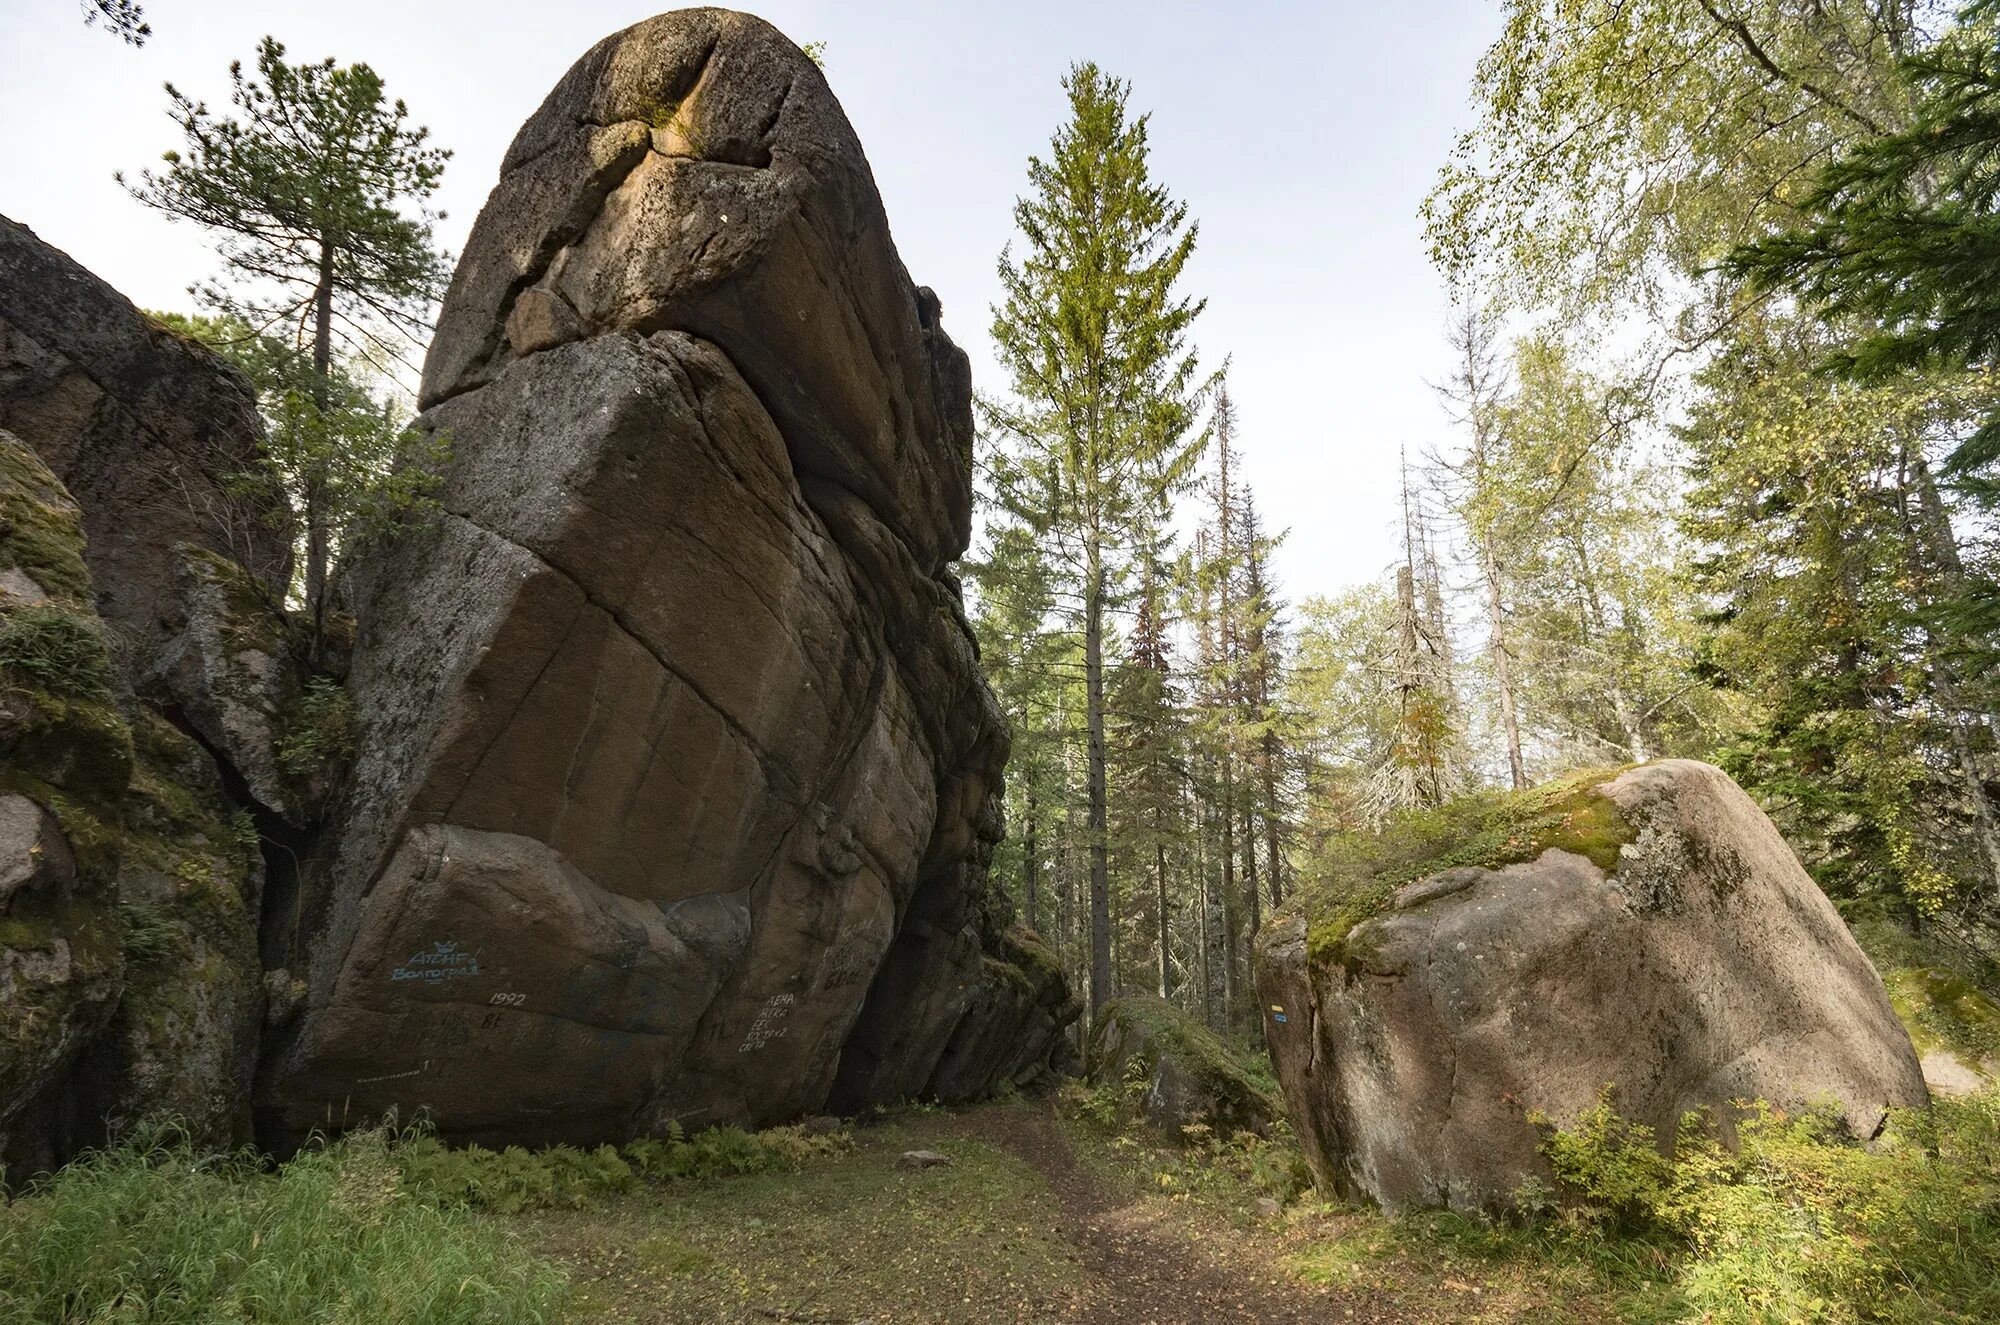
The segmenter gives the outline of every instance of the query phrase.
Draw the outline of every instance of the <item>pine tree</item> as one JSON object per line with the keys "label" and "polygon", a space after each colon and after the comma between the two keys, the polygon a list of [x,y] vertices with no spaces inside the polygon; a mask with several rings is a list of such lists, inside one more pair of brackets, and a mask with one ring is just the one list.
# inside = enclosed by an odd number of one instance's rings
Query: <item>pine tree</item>
{"label": "pine tree", "polygon": [[1026,251],[1017,262],[1010,247],[998,265],[1006,300],[995,312],[992,336],[1011,382],[1012,400],[987,403],[987,416],[1012,445],[992,458],[997,490],[1006,507],[1055,548],[1080,621],[1083,644],[1086,832],[1089,868],[1091,1007],[1098,1008],[1113,994],[1106,769],[1106,622],[1121,587],[1136,524],[1193,469],[1206,440],[1194,427],[1202,388],[1187,335],[1202,305],[1175,292],[1198,233],[1181,204],[1148,175],[1147,117],[1128,115],[1129,85],[1083,63],[1064,78],[1072,118],[1054,136],[1050,158],[1029,160],[1030,192],[1013,209]]}
{"label": "pine tree", "polygon": [[365,63],[341,67],[333,60],[288,65],[283,45],[267,36],[258,48],[256,78],[232,64],[232,101],[240,117],[218,117],[168,83],[171,116],[186,138],[183,148],[165,153],[163,172],[143,171],[130,192],[143,204],[215,231],[228,280],[196,288],[201,300],[264,336],[280,332],[305,358],[293,449],[301,461],[295,471],[304,542],[303,587],[316,653],[323,634],[330,566],[342,517],[329,474],[342,447],[336,366],[343,353],[386,371],[381,351],[394,340],[427,333],[426,311],[441,295],[448,268],[431,235],[436,215],[426,209],[450,154],[429,144],[427,129],[409,126],[406,105],[386,100],[382,79]]}

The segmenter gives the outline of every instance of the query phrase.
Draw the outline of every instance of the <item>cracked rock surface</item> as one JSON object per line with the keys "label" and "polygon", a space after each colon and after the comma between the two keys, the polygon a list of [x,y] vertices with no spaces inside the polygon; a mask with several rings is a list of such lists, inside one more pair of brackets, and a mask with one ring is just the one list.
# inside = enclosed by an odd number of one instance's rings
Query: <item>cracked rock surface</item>
{"label": "cracked rock surface", "polygon": [[687,10],[651,19],[600,42],[571,69],[520,132],[460,262],[425,370],[425,424],[452,439],[440,517],[373,554],[350,581],[360,627],[349,681],[361,723],[356,779],[274,957],[306,978],[305,1005],[265,1064],[259,1118],[273,1138],[424,1109],[447,1137],[512,1142],[615,1140],[675,1123],[757,1125],[924,1092],[962,1099],[1044,1072],[1075,1009],[1054,963],[986,885],[1008,735],[979,669],[950,565],[969,540],[971,419],[968,362],[939,326],[937,300],[904,272],[859,144],[815,65],[768,24],[727,10]]}
{"label": "cracked rock surface", "polygon": [[1616,1110],[1668,1139],[1684,1112],[1705,1107],[1727,1131],[1738,1100],[1763,1099],[1786,1108],[1830,1099],[1857,1137],[1876,1136],[1888,1108],[1924,1106],[1928,1099],[1916,1055],[1872,966],[1765,814],[1719,769],[1691,760],[1665,760],[1628,770],[1600,788],[1635,832],[1608,873],[1586,857],[1551,847],[1534,860],[1497,869],[1456,869],[1402,886],[1385,912],[1353,928],[1336,959],[1310,956],[1306,919],[1288,915],[1265,930],[1256,966],[1267,1036],[1295,1126],[1321,1183],[1396,1210],[1427,1207],[1491,1210],[1507,1207],[1525,1178],[1550,1180],[1531,1110],[1564,1124],[1593,1105],[1608,1084]]}

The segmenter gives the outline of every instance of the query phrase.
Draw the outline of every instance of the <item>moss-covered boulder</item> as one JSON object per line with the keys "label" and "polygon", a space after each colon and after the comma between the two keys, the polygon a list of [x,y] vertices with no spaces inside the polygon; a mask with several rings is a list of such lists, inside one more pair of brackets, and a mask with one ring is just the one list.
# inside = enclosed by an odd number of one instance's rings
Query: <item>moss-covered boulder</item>
{"label": "moss-covered boulder", "polygon": [[256,919],[261,863],[248,814],[229,810],[213,760],[197,745],[158,715],[142,710],[134,720],[134,773],[124,801],[118,879],[118,920],[126,971],[124,992],[109,1023],[87,1052],[70,1091],[78,1114],[110,1129],[143,1118],[173,1118],[197,1146],[223,1151],[249,1140],[249,1104],[261,1008],[261,970],[257,953]]}
{"label": "moss-covered boulder", "polygon": [[1206,1025],[1159,998],[1134,995],[1111,1000],[1101,1011],[1092,1038],[1089,1066],[1090,1080],[1129,1099],[1148,1123],[1177,1140],[1189,1127],[1203,1126],[1222,1138],[1244,1131],[1264,1132],[1279,1115],[1278,1101],[1250,1072],[1244,1062]]}
{"label": "moss-covered boulder", "polygon": [[130,735],[113,702],[110,665],[82,554],[83,538],[77,509],[53,474],[14,436],[0,431],[0,878],[0,1140],[0,1154],[15,1154],[22,1119],[56,1088],[117,1005],[123,974],[116,910],[119,805],[131,773]]}
{"label": "moss-covered boulder", "polygon": [[1927,1103],[1916,1054],[1873,967],[1766,816],[1718,768],[1670,759],[1621,771],[1584,774],[1517,796],[1476,798],[1347,843],[1327,876],[1264,931],[1256,964],[1265,1028],[1293,1124],[1322,1185],[1391,1207],[1503,1208],[1526,1177],[1548,1178],[1531,1114],[1562,1122],[1588,1111],[1609,1085],[1620,1112],[1669,1137],[1686,1111],[1709,1108],[1727,1128],[1735,1101],[1761,1098],[1784,1106],[1832,1100],[1856,1136],[1873,1137],[1890,1109]]}
{"label": "moss-covered boulder", "polygon": [[202,748],[120,688],[96,613],[80,518],[64,487],[22,442],[0,431],[0,1029],[0,1156],[16,1175],[45,1167],[140,1116],[173,1116],[202,1145],[224,1147],[245,1139],[261,982],[256,947],[256,885],[261,876],[254,834],[228,804],[215,763]]}

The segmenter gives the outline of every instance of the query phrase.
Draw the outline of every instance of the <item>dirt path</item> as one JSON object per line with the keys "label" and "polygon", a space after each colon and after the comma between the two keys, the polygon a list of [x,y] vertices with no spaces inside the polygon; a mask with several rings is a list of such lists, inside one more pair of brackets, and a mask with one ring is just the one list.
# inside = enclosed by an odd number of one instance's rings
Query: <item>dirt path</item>
{"label": "dirt path", "polygon": [[1376,1322],[1387,1325],[1406,1320],[1366,1297],[1304,1286],[1282,1275],[1270,1259],[1234,1236],[1196,1242],[1185,1230],[1169,1226],[1157,1210],[1108,1191],[1079,1161],[1047,1107],[984,1110],[966,1117],[965,1134],[1010,1152],[1041,1172],[1059,1200],[1062,1232],[1077,1252],[1077,1263],[1085,1278],[1082,1321],[1087,1325],[1218,1325],[1222,1322],[1267,1322],[1271,1325],[1325,1325],[1330,1321]]}

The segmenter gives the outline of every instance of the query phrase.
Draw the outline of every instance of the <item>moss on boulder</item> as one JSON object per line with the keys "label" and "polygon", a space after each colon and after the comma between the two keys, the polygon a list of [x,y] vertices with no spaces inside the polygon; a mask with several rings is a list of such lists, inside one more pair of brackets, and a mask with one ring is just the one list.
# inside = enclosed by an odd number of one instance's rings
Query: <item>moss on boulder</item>
{"label": "moss on boulder", "polygon": [[1281,1113],[1275,1095],[1257,1080],[1241,1057],[1204,1024],[1161,999],[1135,995],[1113,999],[1102,1008],[1092,1039],[1090,1078],[1097,1086],[1121,1093],[1150,1124],[1177,1140],[1188,1127],[1201,1125],[1224,1137],[1240,1131],[1264,1132]]}
{"label": "moss on boulder", "polygon": [[1462,868],[1494,869],[1533,860],[1551,848],[1581,855],[1606,872],[1616,869],[1622,849],[1636,839],[1636,831],[1602,788],[1624,771],[1621,767],[1580,770],[1535,788],[1513,793],[1476,793],[1438,808],[1397,814],[1377,833],[1352,832],[1335,840],[1326,854],[1324,873],[1298,892],[1288,909],[1306,918],[1310,956],[1316,964],[1346,962],[1365,954],[1366,937],[1354,938],[1356,929],[1388,909],[1401,887]]}

